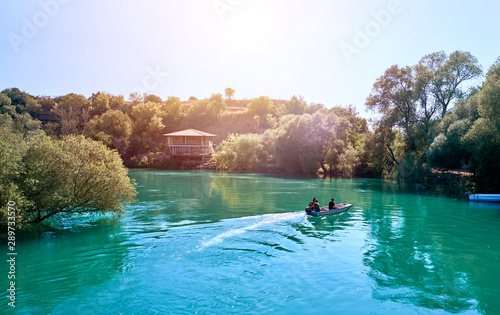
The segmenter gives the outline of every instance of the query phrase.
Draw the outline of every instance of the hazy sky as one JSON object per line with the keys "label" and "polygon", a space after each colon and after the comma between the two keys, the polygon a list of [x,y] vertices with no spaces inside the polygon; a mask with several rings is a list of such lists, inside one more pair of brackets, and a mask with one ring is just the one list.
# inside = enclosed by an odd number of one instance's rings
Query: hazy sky
{"label": "hazy sky", "polygon": [[227,86],[236,90],[235,98],[251,98],[263,95],[273,98],[289,99],[293,95],[302,95],[308,103],[322,103],[328,106],[354,104],[364,117],[364,103],[376,79],[391,65],[414,65],[426,54],[442,50],[449,54],[455,50],[468,51],[477,57],[485,71],[500,54],[500,1],[424,0],[303,0],[181,0],[140,0],[65,0],[9,1],[0,0],[0,89],[16,87],[31,94],[57,96],[73,92],[87,96],[100,90],[127,97],[133,91],[145,92],[163,97],[176,96],[186,101],[190,96],[205,98],[214,93],[222,93]]}

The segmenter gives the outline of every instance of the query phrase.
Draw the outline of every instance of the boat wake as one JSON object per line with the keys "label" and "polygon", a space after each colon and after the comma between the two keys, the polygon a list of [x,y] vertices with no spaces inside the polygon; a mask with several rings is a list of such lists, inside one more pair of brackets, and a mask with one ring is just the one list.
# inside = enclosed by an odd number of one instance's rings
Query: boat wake
{"label": "boat wake", "polygon": [[[201,251],[211,246],[222,243],[226,239],[242,234],[248,231],[255,231],[260,229],[265,226],[287,223],[301,223],[306,217],[305,213],[301,211],[301,212],[271,214],[249,217],[244,217],[236,219],[230,219],[235,221],[238,227],[233,228],[214,237],[208,240],[203,242],[198,246],[197,251]],[[255,223],[248,225],[246,225],[254,221]]]}

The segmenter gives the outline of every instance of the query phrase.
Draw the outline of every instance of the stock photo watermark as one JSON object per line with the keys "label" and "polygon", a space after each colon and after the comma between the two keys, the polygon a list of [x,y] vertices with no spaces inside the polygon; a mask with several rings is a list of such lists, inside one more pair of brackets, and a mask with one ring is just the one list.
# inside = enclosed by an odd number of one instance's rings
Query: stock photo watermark
{"label": "stock photo watermark", "polygon": [[40,30],[47,26],[50,20],[57,16],[60,11],[62,5],[68,4],[71,0],[42,0],[38,2],[40,10],[36,11],[30,18],[24,17],[22,19],[22,26],[18,32],[9,32],[7,35],[12,48],[17,54],[20,50],[21,45],[28,44],[30,39],[36,37]]}
{"label": "stock photo watermark", "polygon": [[8,236],[7,251],[7,263],[9,267],[7,276],[8,280],[8,284],[9,288],[7,289],[8,295],[8,305],[14,308],[16,301],[16,258],[17,254],[16,249],[16,216],[15,201],[9,201],[7,206],[8,208],[8,215],[7,232]]}
{"label": "stock photo watermark", "polygon": [[215,10],[221,21],[225,20],[225,15],[226,13],[234,11],[236,7],[238,7],[244,1],[242,0],[216,0],[213,2],[213,6]]}
{"label": "stock photo watermark", "polygon": [[136,86],[132,89],[132,93],[137,93],[141,95],[152,91],[159,87],[159,86],[164,80],[164,79],[168,77],[168,73],[162,71],[158,65],[154,69],[148,66],[146,69],[147,74],[143,78],[141,84]]}
{"label": "stock photo watermark", "polygon": [[403,9],[399,0],[390,0],[385,9],[370,12],[371,18],[362,28],[356,27],[354,28],[355,34],[351,42],[346,42],[344,41],[340,43],[340,48],[347,62],[350,63],[353,56],[361,53],[363,49],[369,46],[373,38],[377,37],[381,32],[385,28],[392,22],[394,16],[400,14],[403,10]]}

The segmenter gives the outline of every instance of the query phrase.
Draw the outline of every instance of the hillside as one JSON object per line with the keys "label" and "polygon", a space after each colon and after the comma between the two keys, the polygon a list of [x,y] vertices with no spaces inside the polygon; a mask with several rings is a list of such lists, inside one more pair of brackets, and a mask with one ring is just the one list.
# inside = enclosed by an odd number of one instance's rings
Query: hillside
{"label": "hillside", "polygon": [[[218,136],[213,139],[216,146],[229,136],[228,135],[232,133],[253,133],[257,132],[255,123],[254,116],[248,112],[248,108],[246,106],[251,100],[243,99],[241,100],[231,100],[227,101],[227,108],[221,121],[215,124],[205,127],[193,126],[186,124],[182,126],[182,129],[187,129],[191,128],[198,129],[217,135]],[[275,107],[278,109],[288,100],[272,100]],[[195,104],[196,101],[185,101],[181,104],[188,109]],[[258,131],[260,133],[264,132],[267,129],[261,126]]]}

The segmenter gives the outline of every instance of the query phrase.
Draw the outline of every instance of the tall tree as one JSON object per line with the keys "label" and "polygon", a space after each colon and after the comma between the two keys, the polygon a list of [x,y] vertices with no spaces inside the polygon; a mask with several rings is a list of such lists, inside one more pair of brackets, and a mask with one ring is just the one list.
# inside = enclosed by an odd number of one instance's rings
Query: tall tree
{"label": "tall tree", "polygon": [[257,98],[253,98],[247,105],[247,109],[248,108],[251,115],[259,115],[259,117],[266,117],[267,114],[272,114],[274,111],[274,105],[272,99],[271,101],[269,97],[263,96],[261,96]]}
{"label": "tall tree", "polygon": [[219,122],[223,115],[227,107],[227,105],[221,94],[213,94],[209,99],[199,100],[194,105],[190,107],[187,113],[186,118],[187,124],[193,126],[207,126]]}
{"label": "tall tree", "polygon": [[64,96],[57,97],[55,100],[56,103],[51,112],[56,118],[60,126],[60,132],[62,135],[79,134],[83,131],[90,118],[90,102],[82,95],[70,93]]}
{"label": "tall tree", "polygon": [[224,90],[226,98],[228,99],[226,100],[232,100],[233,96],[234,96],[235,90],[229,87]]}
{"label": "tall tree", "polygon": [[161,139],[165,125],[163,123],[163,119],[164,113],[161,104],[153,102],[147,102],[145,103],[140,103],[133,108],[130,115],[132,122],[132,133],[131,140],[134,150],[138,150],[151,149],[154,145],[155,139]]}
{"label": "tall tree", "polygon": [[[481,71],[476,58],[467,52],[457,51],[448,56],[443,52],[437,52],[424,56],[416,66],[401,68],[395,65],[386,70],[383,76],[377,79],[369,96],[366,101],[366,105],[371,109],[382,114],[377,123],[379,129],[378,133],[388,149],[388,154],[399,169],[399,175],[414,176],[416,171],[425,163],[429,146],[436,135],[435,128],[437,122],[444,117],[453,104],[463,96],[464,92],[462,88],[463,83],[480,75]],[[404,146],[396,150],[397,142],[390,143],[386,140],[394,141],[400,138],[404,139]],[[393,137],[393,130],[400,133],[401,137]]]}
{"label": "tall tree", "polygon": [[429,79],[430,91],[435,102],[435,106],[440,109],[441,119],[447,113],[451,104],[462,97],[464,92],[461,87],[464,82],[476,78],[480,76],[482,72],[481,68],[476,57],[467,52],[456,51],[448,56],[442,51],[423,56],[419,64],[423,71],[430,71]]}
{"label": "tall tree", "polygon": [[91,97],[89,98],[91,109],[90,117],[102,115],[109,110],[110,110],[110,100],[111,96],[109,93],[103,92],[96,92],[98,93],[93,93]]}
{"label": "tall tree", "polygon": [[366,105],[372,110],[377,111],[383,115],[380,121],[384,127],[392,128],[397,127],[405,133],[409,150],[415,150],[417,139],[415,138],[416,130],[416,124],[418,123],[416,106],[418,95],[414,89],[414,70],[410,67],[399,68],[396,64],[385,71],[383,76],[377,79],[369,96],[366,101]]}
{"label": "tall tree", "polygon": [[282,110],[284,115],[289,114],[302,115],[307,107],[307,103],[304,101],[302,97],[297,98],[294,94],[291,99],[284,104]]}
{"label": "tall tree", "polygon": [[489,70],[486,79],[483,83],[481,89],[478,93],[479,117],[474,123],[463,139],[471,154],[472,165],[476,174],[480,177],[479,184],[481,190],[493,192],[497,193],[500,192],[500,165],[498,162],[500,159],[500,56]]}
{"label": "tall tree", "polygon": [[164,106],[164,110],[165,114],[163,121],[165,126],[165,131],[168,132],[178,129],[182,120],[186,115],[186,110],[182,103],[178,97],[170,96],[166,101]]}
{"label": "tall tree", "polygon": [[96,116],[90,120],[86,127],[86,134],[95,140],[99,140],[111,148],[116,149],[119,153],[123,155],[129,144],[129,139],[132,132],[132,122],[128,115],[119,110],[109,110],[100,116]]}

